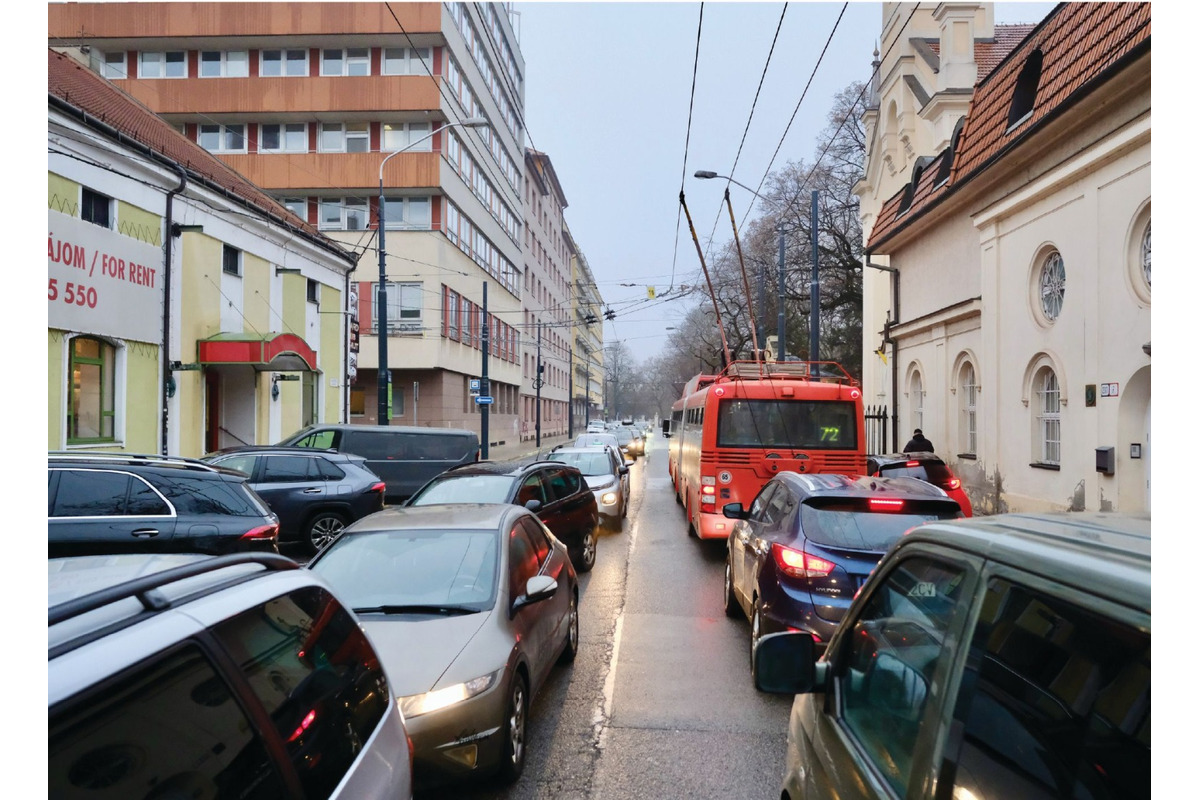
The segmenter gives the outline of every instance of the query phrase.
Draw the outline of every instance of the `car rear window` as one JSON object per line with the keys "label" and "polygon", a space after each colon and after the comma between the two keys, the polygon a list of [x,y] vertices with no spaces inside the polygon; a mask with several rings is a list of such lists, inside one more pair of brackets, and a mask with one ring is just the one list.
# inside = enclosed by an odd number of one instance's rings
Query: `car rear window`
{"label": "car rear window", "polygon": [[448,475],[434,481],[410,499],[409,505],[415,506],[448,503],[508,503],[516,479],[506,475]]}
{"label": "car rear window", "polygon": [[310,797],[328,797],[340,782],[385,713],[392,698],[379,659],[354,618],[326,591],[318,587],[307,587],[276,598],[219,624],[214,630],[268,712]]}
{"label": "car rear window", "polygon": [[175,506],[179,514],[214,514],[238,516],[253,516],[264,515],[265,511],[255,503],[254,499],[242,480],[233,478],[225,479],[219,476],[206,477],[192,476],[156,476],[156,485]]}
{"label": "car rear window", "polygon": [[591,476],[604,475],[609,475],[613,473],[613,467],[611,458],[607,452],[601,452],[569,453],[560,452],[549,454],[548,459],[571,465],[579,469],[582,474]]}
{"label": "car rear window", "polygon": [[855,550],[882,551],[887,549],[907,530],[928,521],[960,518],[962,512],[955,503],[946,504],[903,501],[907,505],[901,510],[872,510],[865,499],[860,501],[815,504],[805,503],[801,505],[800,524],[804,537],[819,545]]}
{"label": "car rear window", "polygon": [[887,477],[914,477],[939,486],[946,484],[953,476],[945,464],[925,462],[898,462],[894,464],[883,466],[880,471],[881,475]]}

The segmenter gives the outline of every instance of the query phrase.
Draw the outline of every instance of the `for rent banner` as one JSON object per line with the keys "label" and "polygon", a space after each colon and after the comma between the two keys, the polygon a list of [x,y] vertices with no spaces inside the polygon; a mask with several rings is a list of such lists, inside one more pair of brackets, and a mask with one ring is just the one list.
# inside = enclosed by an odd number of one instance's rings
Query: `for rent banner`
{"label": "for rent banner", "polygon": [[162,341],[163,279],[163,250],[159,247],[144,243],[91,223],[51,210],[48,229],[48,321],[50,327],[155,343]]}

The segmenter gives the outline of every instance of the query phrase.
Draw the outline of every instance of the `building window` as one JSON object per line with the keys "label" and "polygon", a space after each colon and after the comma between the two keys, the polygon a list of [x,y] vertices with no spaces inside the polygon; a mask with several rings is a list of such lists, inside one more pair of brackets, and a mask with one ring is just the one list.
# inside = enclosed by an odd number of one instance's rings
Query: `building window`
{"label": "building window", "polygon": [[426,75],[432,73],[432,48],[384,48],[382,59],[382,75]]}
{"label": "building window", "polygon": [[307,123],[292,123],[284,124],[271,123],[260,125],[260,133],[259,152],[273,152],[302,153],[307,152],[308,146]]}
{"label": "building window", "polygon": [[[389,333],[399,333],[420,334],[422,331],[423,283],[398,283],[388,282],[387,287],[387,326]],[[373,308],[372,328],[377,333],[379,329],[379,320],[377,310],[379,305],[377,301]],[[373,283],[372,288],[378,298],[378,283]]]}
{"label": "building window", "polygon": [[112,216],[111,211],[112,199],[83,186],[81,198],[81,220],[106,228],[111,228]]}
{"label": "building window", "polygon": [[918,371],[913,373],[910,383],[910,412],[911,410],[910,428],[915,429],[924,427],[923,420],[923,400],[924,394],[922,378],[920,372]]}
{"label": "building window", "polygon": [[249,62],[248,51],[241,50],[239,51],[202,51],[200,55],[199,74],[200,78],[215,77],[249,77]]}
{"label": "building window", "polygon": [[385,230],[431,230],[431,199],[427,197],[388,197],[385,203]]}
{"label": "building window", "polygon": [[959,389],[959,400],[962,420],[961,439],[965,454],[977,454],[977,422],[976,405],[978,388],[973,364],[968,362],[963,365]]}
{"label": "building window", "polygon": [[265,77],[303,77],[308,75],[308,51],[303,49],[295,50],[262,50],[260,56],[260,76]]}
{"label": "building window", "polygon": [[1042,265],[1039,280],[1039,293],[1041,304],[1041,309],[1046,319],[1051,322],[1055,321],[1061,312],[1065,294],[1065,268],[1063,260],[1059,252],[1055,251],[1047,256]]}
{"label": "building window", "polygon": [[366,230],[368,221],[368,201],[364,198],[323,198],[319,204],[319,228],[326,230]]}
{"label": "building window", "polygon": [[307,198],[283,198],[280,202],[303,221],[308,221]]}
{"label": "building window", "polygon": [[446,316],[448,331],[448,338],[456,341],[460,339],[459,332],[459,295],[452,290],[448,290],[446,308],[445,312]]}
{"label": "building window", "polygon": [[1151,226],[1148,220],[1141,242],[1141,264],[1142,270],[1147,286],[1151,286]]}
{"label": "building window", "polygon": [[186,55],[184,51],[170,51],[168,52],[140,52],[139,57],[139,77],[144,78],[187,78]]}
{"label": "building window", "polygon": [[1031,114],[1035,104],[1038,86],[1042,69],[1043,55],[1041,49],[1036,49],[1028,56],[1016,82],[1008,119],[1008,127],[1011,128],[1022,121]]}
{"label": "building window", "polygon": [[386,151],[398,151],[408,147],[414,151],[423,151],[427,152],[432,149],[431,124],[426,122],[414,123],[384,123],[382,127],[382,149]]}
{"label": "building window", "polygon": [[321,53],[321,76],[370,76],[370,48],[351,48],[346,50],[334,49],[324,49]]}
{"label": "building window", "polygon": [[1060,389],[1057,377],[1053,370],[1047,367],[1039,371],[1035,377],[1035,386],[1038,399],[1037,410],[1038,450],[1034,457],[1040,463],[1058,465],[1061,460],[1061,438]]}
{"label": "building window", "polygon": [[322,123],[320,132],[319,143],[321,152],[369,152],[369,123]]}
{"label": "building window", "polygon": [[350,387],[349,411],[351,416],[365,416],[366,396],[365,389],[361,387]]}
{"label": "building window", "polygon": [[101,72],[102,76],[108,79],[123,79],[127,78],[126,54],[123,50],[119,52],[105,52],[101,61]]}
{"label": "building window", "polygon": [[320,288],[320,284],[318,281],[311,279],[307,279],[306,292],[306,298],[307,302],[312,303],[319,304]]}
{"label": "building window", "polygon": [[236,248],[226,244],[223,247],[223,273],[235,276],[241,276],[242,272],[242,252]]}
{"label": "building window", "polygon": [[199,144],[205,149],[212,153],[233,152],[246,152],[245,126],[241,124],[220,125],[216,124],[201,124],[199,128]]}
{"label": "building window", "polygon": [[71,340],[69,374],[72,382],[68,396],[68,444],[115,441],[115,378],[116,348],[107,342],[92,337],[77,337]]}

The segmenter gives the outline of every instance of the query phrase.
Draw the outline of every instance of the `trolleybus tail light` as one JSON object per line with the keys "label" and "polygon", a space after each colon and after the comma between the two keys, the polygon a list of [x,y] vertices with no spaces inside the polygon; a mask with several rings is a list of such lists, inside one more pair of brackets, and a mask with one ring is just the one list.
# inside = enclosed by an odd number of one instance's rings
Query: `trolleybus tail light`
{"label": "trolleybus tail light", "polygon": [[861,392],[857,389],[851,389],[850,396],[852,400],[857,400],[861,396]]}
{"label": "trolleybus tail light", "polygon": [[873,511],[902,511],[904,506],[904,501],[899,499],[883,499],[873,498],[868,500],[869,507]]}
{"label": "trolleybus tail light", "polygon": [[700,503],[710,505],[715,504],[716,499],[715,494],[716,490],[714,485],[702,485],[701,490]]}
{"label": "trolleybus tail light", "polygon": [[716,397],[720,397],[724,396],[725,392],[724,387],[717,387],[713,390]]}
{"label": "trolleybus tail light", "polygon": [[826,577],[837,566],[833,563],[808,554],[802,551],[773,542],[772,547],[772,554],[779,569],[786,574],[794,577],[803,578]]}

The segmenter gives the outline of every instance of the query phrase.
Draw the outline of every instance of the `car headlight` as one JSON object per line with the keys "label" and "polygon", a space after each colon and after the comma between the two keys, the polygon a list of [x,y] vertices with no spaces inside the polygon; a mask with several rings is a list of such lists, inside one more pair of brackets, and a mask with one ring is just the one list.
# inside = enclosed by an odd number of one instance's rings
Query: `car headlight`
{"label": "car headlight", "polygon": [[399,698],[400,708],[405,718],[411,718],[442,709],[478,695],[490,688],[496,681],[501,671],[496,672],[461,683],[429,692]]}
{"label": "car headlight", "polygon": [[603,504],[611,504],[615,502],[617,498],[616,492],[607,492],[602,495],[601,500]]}

